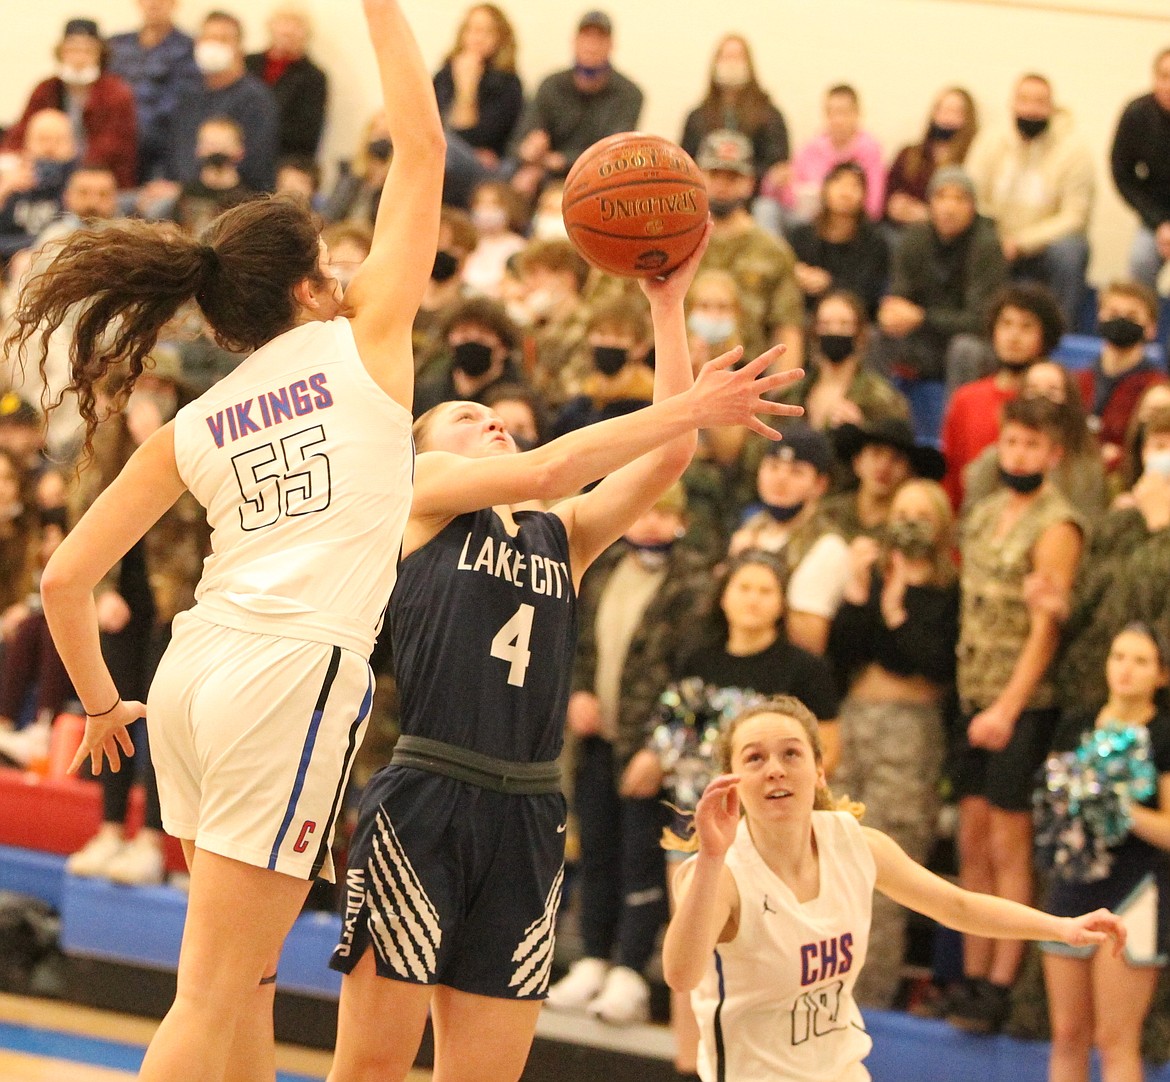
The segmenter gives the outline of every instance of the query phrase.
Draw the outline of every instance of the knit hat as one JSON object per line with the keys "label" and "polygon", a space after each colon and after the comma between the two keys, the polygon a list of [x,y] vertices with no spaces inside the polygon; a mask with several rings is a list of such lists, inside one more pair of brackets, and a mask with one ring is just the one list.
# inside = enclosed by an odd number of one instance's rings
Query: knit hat
{"label": "knit hat", "polygon": [[974,183],[969,173],[961,167],[956,165],[949,165],[936,170],[928,184],[927,193],[928,197],[932,196],[941,188],[945,186],[952,186],[959,187],[974,201],[976,196]]}

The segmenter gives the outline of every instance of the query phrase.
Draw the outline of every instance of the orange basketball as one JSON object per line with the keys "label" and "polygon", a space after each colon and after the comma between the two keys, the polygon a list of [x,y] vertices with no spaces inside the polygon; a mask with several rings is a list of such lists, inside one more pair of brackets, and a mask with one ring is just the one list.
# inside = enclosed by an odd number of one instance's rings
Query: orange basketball
{"label": "orange basketball", "polygon": [[628,131],[602,139],[583,153],[567,176],[561,209],[569,237],[582,256],[592,265],[609,273],[625,277],[653,277],[666,275],[693,253],[703,234],[709,214],[705,180],[692,159],[679,146],[659,136]]}

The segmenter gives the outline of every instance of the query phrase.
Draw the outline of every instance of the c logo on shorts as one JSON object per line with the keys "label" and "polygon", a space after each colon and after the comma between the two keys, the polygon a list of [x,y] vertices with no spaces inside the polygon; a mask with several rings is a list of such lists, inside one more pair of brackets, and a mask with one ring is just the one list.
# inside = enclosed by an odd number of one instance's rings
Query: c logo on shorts
{"label": "c logo on shorts", "polygon": [[307,850],[309,843],[309,836],[313,834],[316,829],[316,821],[306,820],[302,825],[295,844],[293,848],[296,853],[303,853]]}

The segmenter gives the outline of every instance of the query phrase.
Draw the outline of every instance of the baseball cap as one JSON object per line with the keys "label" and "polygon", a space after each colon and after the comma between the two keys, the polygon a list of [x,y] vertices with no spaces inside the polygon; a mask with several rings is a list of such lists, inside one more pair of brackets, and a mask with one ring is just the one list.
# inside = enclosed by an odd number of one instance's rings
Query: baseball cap
{"label": "baseball cap", "polygon": [[608,35],[612,35],[612,21],[607,14],[599,10],[592,10],[583,15],[578,25],[578,32],[588,29],[596,29]]}
{"label": "baseball cap", "polygon": [[706,171],[721,170],[754,176],[755,172],[752,142],[742,133],[728,129],[720,129],[707,134],[700,147],[697,163],[700,169]]}
{"label": "baseball cap", "polygon": [[84,36],[91,37],[100,41],[101,37],[97,22],[88,18],[73,18],[68,20],[64,28],[63,37],[75,36]]}
{"label": "baseball cap", "polygon": [[832,447],[827,437],[806,425],[790,426],[782,430],[783,437],[780,441],[770,443],[765,451],[765,456],[779,457],[784,460],[810,463],[821,474],[829,474],[832,468],[834,459]]}

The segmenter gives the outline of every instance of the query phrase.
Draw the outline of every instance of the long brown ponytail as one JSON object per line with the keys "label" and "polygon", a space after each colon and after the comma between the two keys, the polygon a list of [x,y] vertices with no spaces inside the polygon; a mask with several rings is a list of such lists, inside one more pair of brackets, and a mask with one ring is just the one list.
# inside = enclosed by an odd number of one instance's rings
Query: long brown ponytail
{"label": "long brown ponytail", "polygon": [[252,351],[293,325],[298,311],[292,288],[305,278],[320,282],[318,229],[305,206],[291,198],[271,197],[242,204],[218,216],[197,241],[168,224],[127,221],[99,229],[78,230],[65,240],[48,266],[25,285],[14,318],[14,328],[3,345],[10,358],[25,363],[25,348],[32,340],[43,380],[51,336],[75,314],[70,347],[70,382],[61,396],[46,406],[54,408],[66,392],[75,392],[86,429],[85,450],[88,456],[99,420],[95,388],[112,369],[126,365],[125,395],[130,392],[161,332],[183,303],[196,299],[221,346],[234,352]]}

